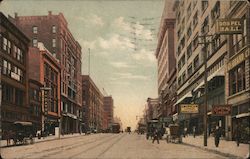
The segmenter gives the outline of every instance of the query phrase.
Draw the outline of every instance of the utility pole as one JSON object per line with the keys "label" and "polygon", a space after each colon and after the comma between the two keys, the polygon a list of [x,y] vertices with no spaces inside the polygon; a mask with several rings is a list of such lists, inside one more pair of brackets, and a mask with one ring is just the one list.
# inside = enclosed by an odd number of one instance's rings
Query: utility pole
{"label": "utility pole", "polygon": [[213,43],[209,41],[207,41],[208,36],[209,37],[213,37],[213,35],[201,35],[203,36],[199,36],[199,38],[202,38],[202,42],[199,42],[199,44],[203,44],[204,45],[202,53],[203,53],[204,67],[204,85],[205,89],[204,96],[204,110],[203,115],[204,129],[203,127],[204,131],[204,146],[207,146],[207,129],[208,121],[207,116],[208,100],[207,96],[208,92],[207,79],[207,48],[209,43]]}

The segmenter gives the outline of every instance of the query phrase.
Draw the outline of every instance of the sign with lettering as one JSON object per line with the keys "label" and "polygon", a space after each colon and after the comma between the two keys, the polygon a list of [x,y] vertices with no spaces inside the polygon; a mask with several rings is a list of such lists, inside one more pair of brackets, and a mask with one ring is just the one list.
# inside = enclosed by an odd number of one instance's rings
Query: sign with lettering
{"label": "sign with lettering", "polygon": [[231,115],[231,105],[213,105],[212,108],[212,114],[216,116],[222,116]]}
{"label": "sign with lettering", "polygon": [[49,91],[44,91],[44,110],[45,118],[48,114],[48,103],[49,105],[48,101],[49,103],[48,96]]}
{"label": "sign with lettering", "polygon": [[199,112],[198,109],[198,105],[196,104],[181,104],[180,107],[180,112],[183,113],[198,113]]}
{"label": "sign with lettering", "polygon": [[220,19],[216,21],[216,25],[215,30],[216,28],[216,33],[221,34],[241,34],[243,31],[243,21],[240,19]]}
{"label": "sign with lettering", "polygon": [[242,50],[242,52],[237,55],[232,59],[228,62],[227,66],[228,70],[230,70],[245,60],[250,56],[250,50],[249,48],[247,49]]}

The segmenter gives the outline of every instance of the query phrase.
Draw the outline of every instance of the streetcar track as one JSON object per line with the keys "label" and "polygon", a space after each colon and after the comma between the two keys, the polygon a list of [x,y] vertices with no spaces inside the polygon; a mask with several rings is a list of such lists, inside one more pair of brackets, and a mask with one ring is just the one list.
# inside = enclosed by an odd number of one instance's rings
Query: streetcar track
{"label": "streetcar track", "polygon": [[[104,140],[96,145],[94,145],[88,148],[73,155],[66,158],[72,159],[75,158],[75,157],[80,155],[81,154],[91,150],[104,144],[105,143],[107,143],[105,142],[109,140],[109,137],[108,140]],[[116,137],[111,140],[118,138],[119,136]],[[122,138],[124,136],[123,134]]]}
{"label": "streetcar track", "polygon": [[113,143],[102,152],[96,157],[98,158],[102,155],[104,154],[110,149],[124,137],[126,135],[124,135],[119,138]]}
{"label": "streetcar track", "polygon": [[[18,159],[28,158],[34,156],[32,155],[42,154],[46,152],[46,153],[49,152],[59,149],[61,149],[66,147],[70,147],[73,145],[71,144],[66,144],[68,145],[64,145],[60,146],[47,149],[45,149],[41,151],[39,151],[33,152],[27,155],[21,157]],[[84,143],[79,144],[75,143],[77,144],[72,144],[78,146],[83,144]],[[86,143],[90,143],[87,141],[91,141],[96,139],[91,139],[86,141],[88,142]],[[83,139],[79,141],[81,142],[83,141],[87,138],[82,138]],[[84,144],[86,144],[85,142]]]}
{"label": "streetcar track", "polygon": [[[62,151],[68,150],[72,150],[71,149],[85,145],[90,145],[88,144],[94,143],[101,140],[102,141],[103,141],[102,138],[104,137],[101,137],[97,139],[93,139],[92,141],[85,143],[87,142],[79,144],[65,148],[64,146],[63,148],[58,150],[59,151],[48,153],[44,154],[46,155],[40,156],[40,158],[49,158],[47,157],[55,155]],[[108,139],[109,139],[113,137],[114,136],[109,136]],[[104,138],[104,139],[105,141],[106,143],[106,140],[105,139],[107,139],[108,138]]]}

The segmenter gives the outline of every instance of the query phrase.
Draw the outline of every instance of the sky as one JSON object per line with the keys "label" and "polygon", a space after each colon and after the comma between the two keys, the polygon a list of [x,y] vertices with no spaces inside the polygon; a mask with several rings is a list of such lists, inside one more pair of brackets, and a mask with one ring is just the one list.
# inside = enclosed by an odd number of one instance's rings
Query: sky
{"label": "sky", "polygon": [[157,97],[157,61],[154,54],[157,42],[157,35],[164,4],[164,0],[42,0],[4,0],[0,5],[0,11],[7,15],[13,16],[16,11],[20,16],[37,15],[47,15],[49,10],[54,14],[63,13],[68,23],[68,27],[76,40],[79,42],[82,48],[82,74],[90,74],[90,76],[104,95],[112,95],[114,102],[114,115],[121,118],[124,128],[128,126],[135,128],[139,118],[142,117],[147,98],[150,97],[154,98]]}

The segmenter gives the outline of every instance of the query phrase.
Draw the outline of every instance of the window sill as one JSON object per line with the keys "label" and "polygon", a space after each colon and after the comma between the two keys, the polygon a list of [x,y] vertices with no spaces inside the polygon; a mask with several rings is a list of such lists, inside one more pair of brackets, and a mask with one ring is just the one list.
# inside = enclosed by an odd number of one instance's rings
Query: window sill
{"label": "window sill", "polygon": [[238,92],[232,95],[229,95],[227,99],[231,99],[235,97],[239,96],[245,93],[250,91],[250,89],[245,89],[247,90],[243,90],[240,92]]}

